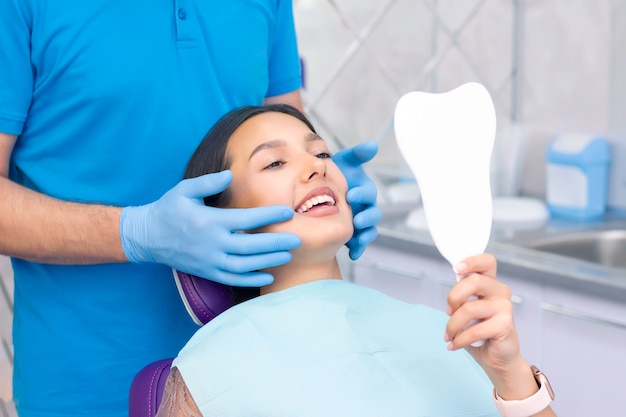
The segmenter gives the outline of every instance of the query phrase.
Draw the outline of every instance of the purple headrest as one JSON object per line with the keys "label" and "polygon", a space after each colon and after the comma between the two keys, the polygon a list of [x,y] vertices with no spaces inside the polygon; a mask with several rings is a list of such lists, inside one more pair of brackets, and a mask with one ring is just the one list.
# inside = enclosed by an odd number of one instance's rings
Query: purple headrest
{"label": "purple headrest", "polygon": [[129,417],[154,417],[161,402],[164,391],[165,382],[169,374],[173,359],[165,359],[150,364],[141,370],[135,377],[131,385],[129,399]]}
{"label": "purple headrest", "polygon": [[205,324],[233,305],[230,289],[228,286],[212,281],[182,272],[173,269],[174,278],[181,297],[187,310],[194,322],[201,326]]}

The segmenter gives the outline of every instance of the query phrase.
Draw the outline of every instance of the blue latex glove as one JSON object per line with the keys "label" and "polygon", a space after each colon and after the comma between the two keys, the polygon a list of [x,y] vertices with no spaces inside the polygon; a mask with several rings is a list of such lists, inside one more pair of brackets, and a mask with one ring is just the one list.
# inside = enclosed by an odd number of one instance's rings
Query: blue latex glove
{"label": "blue latex glove", "polygon": [[353,213],[354,233],[352,237],[346,244],[349,249],[350,258],[356,261],[363,253],[367,245],[377,238],[376,226],[381,219],[382,215],[377,205],[377,190],[375,184],[366,174],[363,169],[362,164],[372,159],[378,151],[378,143],[370,141],[350,148],[344,149],[334,155],[333,160],[342,171],[347,180],[348,186],[347,200],[351,205]]}
{"label": "blue latex glove", "polygon": [[290,250],[300,246],[300,238],[294,234],[280,233],[259,233],[255,234],[237,233],[237,231],[252,229],[293,218],[293,208],[286,206],[274,206],[245,209],[224,209],[204,206],[203,198],[223,191],[232,182],[232,174],[229,170],[182,181],[155,202],[141,206],[124,208],[120,220],[120,234],[124,253],[132,263],[161,263],[182,271],[228,285],[243,286],[265,286],[273,281],[271,274],[253,271],[285,264],[291,260]]}

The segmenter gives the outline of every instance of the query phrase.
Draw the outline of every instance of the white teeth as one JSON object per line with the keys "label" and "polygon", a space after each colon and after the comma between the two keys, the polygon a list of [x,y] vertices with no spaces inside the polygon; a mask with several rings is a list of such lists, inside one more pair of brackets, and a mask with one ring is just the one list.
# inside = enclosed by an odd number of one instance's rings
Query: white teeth
{"label": "white teeth", "polygon": [[319,204],[328,203],[331,205],[335,205],[335,200],[329,195],[321,195],[312,198],[303,203],[296,211],[299,213],[303,213],[306,212],[314,206]]}

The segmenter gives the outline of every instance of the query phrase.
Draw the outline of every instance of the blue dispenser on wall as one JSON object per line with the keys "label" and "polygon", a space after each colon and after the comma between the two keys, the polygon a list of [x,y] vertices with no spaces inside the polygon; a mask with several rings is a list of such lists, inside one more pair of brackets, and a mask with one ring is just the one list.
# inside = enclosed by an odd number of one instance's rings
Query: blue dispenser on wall
{"label": "blue dispenser on wall", "polygon": [[548,146],[546,154],[547,167],[546,172],[546,200],[551,216],[580,221],[593,221],[602,219],[606,211],[611,153],[609,141],[604,137],[581,134],[561,134],[552,139]]}

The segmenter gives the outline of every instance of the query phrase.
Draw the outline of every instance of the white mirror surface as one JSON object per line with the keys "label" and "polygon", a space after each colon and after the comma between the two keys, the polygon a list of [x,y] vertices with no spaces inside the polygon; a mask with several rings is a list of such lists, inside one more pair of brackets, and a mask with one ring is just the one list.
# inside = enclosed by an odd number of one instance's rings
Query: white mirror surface
{"label": "white mirror surface", "polygon": [[427,225],[436,246],[441,253],[453,266],[465,257],[483,253],[489,240],[492,221],[492,203],[490,179],[490,163],[496,129],[495,109],[491,97],[485,87],[477,83],[468,83],[446,93],[410,92],[401,97],[396,106],[394,122],[396,138],[401,152],[418,183],[424,208]]}

